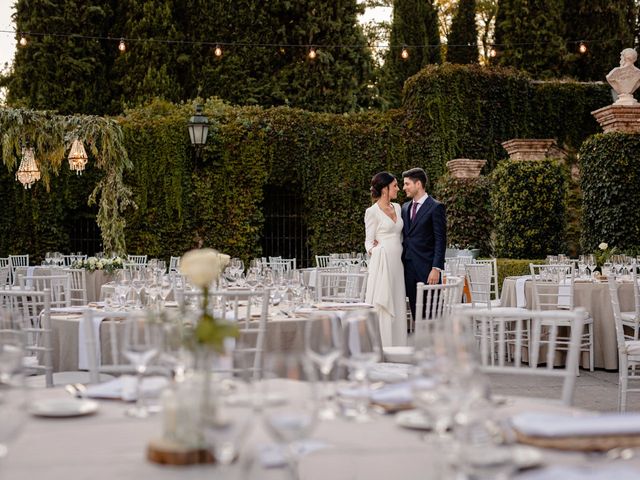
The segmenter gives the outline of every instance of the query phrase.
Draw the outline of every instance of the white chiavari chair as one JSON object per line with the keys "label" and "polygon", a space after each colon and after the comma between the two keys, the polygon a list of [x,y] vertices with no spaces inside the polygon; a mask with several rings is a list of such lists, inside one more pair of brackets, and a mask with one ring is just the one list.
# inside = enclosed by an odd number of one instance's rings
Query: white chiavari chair
{"label": "white chiavari chair", "polygon": [[[533,302],[535,310],[548,311],[569,311],[574,309],[574,285],[575,273],[573,265],[538,265],[530,264],[533,288]],[[551,316],[549,320],[533,320],[531,332],[532,352],[536,356],[541,346],[547,344],[550,340],[554,340],[555,348],[565,351],[570,341],[570,336],[562,335],[557,339],[550,339],[549,328],[554,327],[552,331],[557,333],[556,327],[565,327],[571,330],[575,328],[570,322],[560,319],[555,320]],[[581,352],[587,352],[589,357],[589,365],[590,371],[594,371],[594,356],[593,319],[588,315],[581,324]],[[532,356],[532,362],[537,362],[537,357]]]}
{"label": "white chiavari chair", "polygon": [[482,265],[487,264],[491,265],[491,298],[492,306],[497,307],[501,306],[500,301],[500,294],[498,281],[498,277],[497,258],[492,258],[490,259],[476,259],[474,263]]}
{"label": "white chiavari chair", "polygon": [[[557,377],[563,380],[562,394],[560,401],[565,405],[572,405],[575,386],[576,373],[579,364],[582,339],[582,328],[588,313],[583,309],[565,310],[531,311],[532,322],[549,326],[550,331],[546,354],[546,366],[540,367],[535,363],[526,364],[523,355],[526,344],[524,320],[515,321],[516,327],[507,339],[506,335],[507,329],[498,329],[500,336],[497,343],[505,348],[508,340],[515,340],[513,357],[510,361],[505,354],[499,356],[496,364],[492,346],[494,340],[490,332],[490,325],[503,321],[514,322],[509,312],[492,309],[459,308],[455,311],[451,320],[470,327],[476,334],[476,345],[478,349],[480,366],[484,372],[492,374],[511,374],[525,376]],[[572,325],[571,334],[566,344],[558,345],[560,338],[557,331],[563,325]],[[563,367],[557,367],[555,357],[561,348],[567,351],[566,360]],[[530,358],[535,352],[537,357],[537,352],[529,351]]]}
{"label": "white chiavari chair", "polygon": [[619,375],[618,396],[618,409],[622,412],[626,411],[627,398],[628,392],[640,393],[640,386],[630,389],[628,386],[630,381],[636,381],[640,380],[640,341],[636,339],[629,339],[625,334],[624,330],[625,324],[621,313],[618,292],[618,285],[614,275],[609,275],[608,280],[609,289],[615,324],[616,337],[618,349],[618,371]]}
{"label": "white chiavari chair", "polygon": [[634,333],[630,334],[625,332],[625,338],[629,340],[639,340],[640,322],[640,289],[639,280],[635,266],[630,269],[634,296],[634,311],[621,312],[622,324],[630,329]]}
{"label": "white chiavari chair", "polygon": [[65,269],[64,271],[69,275],[70,281],[70,298],[72,306],[76,306],[87,305],[88,301],[87,288],[86,269]]}
{"label": "white chiavari chair", "polygon": [[127,258],[127,263],[131,263],[139,265],[146,265],[147,261],[147,255],[128,255]]}
{"label": "white chiavari chair", "polygon": [[330,302],[353,303],[364,302],[366,293],[367,273],[355,272],[340,272],[318,271],[316,288],[318,301],[323,302]]}
{"label": "white chiavari chair", "polygon": [[51,308],[67,308],[71,306],[71,284],[70,275],[66,274],[62,275],[43,275],[19,278],[19,289],[30,289],[38,291],[42,291],[46,290],[50,292],[50,304]]}
{"label": "white chiavari chair", "polygon": [[324,268],[329,266],[330,255],[317,255],[315,256],[316,266],[318,268]]}
{"label": "white chiavari chair", "polygon": [[0,267],[0,289],[10,288],[11,286],[11,268],[8,265]]}
{"label": "white chiavari chair", "polygon": [[0,257],[0,268],[5,267],[10,267],[9,260],[9,258],[7,257]]}
{"label": "white chiavari chair", "polygon": [[383,347],[383,355],[386,362],[395,363],[412,363],[415,349],[423,347],[427,339],[429,329],[427,323],[439,320],[450,314],[455,306],[459,304],[462,295],[463,281],[459,278],[450,278],[446,284],[428,285],[421,282],[417,284],[416,309],[416,316],[415,323],[409,327],[414,336],[413,341],[415,346],[391,346]]}

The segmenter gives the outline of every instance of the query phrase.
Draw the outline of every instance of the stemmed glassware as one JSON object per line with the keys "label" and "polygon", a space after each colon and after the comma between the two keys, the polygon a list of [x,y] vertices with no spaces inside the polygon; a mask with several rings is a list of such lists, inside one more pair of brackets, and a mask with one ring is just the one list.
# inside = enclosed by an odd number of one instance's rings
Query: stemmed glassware
{"label": "stemmed glassware", "polygon": [[18,323],[13,319],[8,311],[0,309],[0,459],[8,454],[8,443],[17,436],[26,418],[26,393],[24,387],[23,365],[24,351],[24,340],[22,331]]}
{"label": "stemmed glassware", "polygon": [[357,310],[346,315],[343,321],[343,360],[350,370],[350,377],[358,383],[356,413],[354,419],[360,422],[366,422],[372,420],[369,411],[369,394],[368,371],[371,366],[380,360],[382,350],[379,332],[376,327],[377,315],[371,310]]}
{"label": "stemmed glassware", "polygon": [[124,333],[122,351],[123,354],[135,368],[137,375],[136,404],[126,411],[127,415],[140,418],[144,418],[148,416],[149,412],[145,403],[142,392],[142,381],[149,364],[159,353],[162,346],[162,325],[159,321],[155,321],[147,318],[144,314],[135,314],[128,318],[124,323]]}
{"label": "stemmed glassware", "polygon": [[173,289],[173,285],[171,279],[168,275],[159,274],[158,279],[160,286],[160,295],[162,302],[162,306],[164,306],[169,295]]}
{"label": "stemmed glassware", "polygon": [[124,310],[126,307],[127,302],[127,298],[131,288],[131,277],[132,279],[131,271],[127,269],[123,269],[118,272],[116,281],[115,292],[120,308]]}
{"label": "stemmed glassware", "polygon": [[131,287],[135,291],[136,295],[136,309],[142,309],[141,294],[145,286],[145,281],[146,279],[145,274],[145,270],[141,268],[138,268],[131,270]]}
{"label": "stemmed glassware", "polygon": [[[286,353],[278,352],[266,356],[265,360],[263,381],[259,383],[263,391],[261,405],[263,422],[268,432],[282,447],[287,458],[290,472],[294,480],[299,478],[297,444],[309,437],[317,422],[317,402],[315,378],[315,371],[310,361],[306,356],[296,353]],[[269,401],[268,398],[280,398],[287,401]]]}
{"label": "stemmed glassware", "polygon": [[337,417],[336,405],[331,401],[333,396],[329,390],[330,384],[330,376],[342,352],[342,330],[341,321],[338,316],[328,313],[316,313],[305,323],[305,343],[307,355],[317,367],[321,373],[324,385],[323,404],[318,413],[320,418],[329,420]]}

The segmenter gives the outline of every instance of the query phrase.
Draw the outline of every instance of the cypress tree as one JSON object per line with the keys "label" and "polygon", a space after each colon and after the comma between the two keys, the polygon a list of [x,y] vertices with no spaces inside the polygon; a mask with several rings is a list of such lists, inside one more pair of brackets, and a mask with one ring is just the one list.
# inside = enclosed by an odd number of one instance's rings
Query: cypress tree
{"label": "cypress tree", "polygon": [[[441,62],[440,43],[438,28],[437,12],[432,0],[393,0],[393,16],[390,37],[390,48],[386,55],[380,81],[384,97],[393,108],[401,104],[402,90],[405,80],[416,73],[422,68],[428,64]],[[408,57],[404,60],[401,56],[402,45],[407,45]]]}
{"label": "cypress tree", "polygon": [[566,50],[564,37],[565,29],[562,17],[564,0],[541,0],[534,2],[527,0],[500,0],[496,28],[496,42],[499,54],[496,58],[499,65],[515,67],[528,72],[536,78],[547,78],[562,76]]}
{"label": "cypress tree", "polygon": [[[618,66],[621,49],[634,46],[635,0],[591,0],[587,2],[576,0],[565,0],[564,19],[566,26],[567,52],[567,74],[581,81],[598,80],[604,80],[606,74],[614,67]],[[583,53],[578,52],[580,40],[586,40],[587,51]]]}
{"label": "cypress tree", "polygon": [[0,83],[8,89],[7,104],[38,109],[56,110],[60,113],[106,113],[112,91],[107,75],[116,55],[113,42],[55,35],[75,34],[100,37],[107,36],[113,20],[113,9],[109,2],[102,0],[18,0],[15,4],[15,22],[17,32],[44,32],[43,36],[27,36],[28,45],[17,47],[12,70]]}
{"label": "cypress tree", "polygon": [[479,55],[477,43],[478,39],[478,34],[476,22],[476,0],[460,0],[455,14],[452,21],[451,32],[448,39],[447,54],[447,61],[451,63],[463,64],[478,63],[478,59]]}

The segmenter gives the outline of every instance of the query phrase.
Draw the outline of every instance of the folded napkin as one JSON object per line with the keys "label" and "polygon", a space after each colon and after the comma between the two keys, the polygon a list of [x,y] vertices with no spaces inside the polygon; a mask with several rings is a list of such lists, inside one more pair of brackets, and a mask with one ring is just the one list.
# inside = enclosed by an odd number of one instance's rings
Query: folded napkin
{"label": "folded napkin", "polygon": [[[89,370],[89,355],[87,347],[87,329],[91,327],[87,324],[87,318],[84,316],[80,319],[78,331],[78,368],[81,370]],[[98,315],[94,315],[91,320],[93,324],[93,332],[96,357],[96,365],[100,366],[101,362],[100,341],[100,325],[104,318],[104,317]]]}
{"label": "folded napkin", "polygon": [[560,282],[558,289],[558,307],[564,307],[571,308],[571,283],[569,279],[565,279]]}
{"label": "folded napkin", "polygon": [[[258,454],[261,465],[265,468],[281,468],[287,466],[287,456],[283,449],[283,446],[274,444],[263,444],[258,447]],[[297,455],[299,457],[327,447],[330,445],[320,440],[311,439],[301,440],[303,441],[294,442],[291,446]]]}
{"label": "folded napkin", "polygon": [[640,434],[640,414],[619,414],[615,413],[592,416],[572,416],[559,414],[526,412],[513,416],[511,422],[514,428],[525,435],[541,437],[563,437]]}
{"label": "folded napkin", "polygon": [[525,282],[532,279],[531,275],[524,275],[526,276],[521,276],[516,279],[516,306],[519,308],[526,308],[527,305],[525,293]]}
{"label": "folded napkin", "polygon": [[83,313],[86,308],[87,310],[87,306],[72,306],[68,307],[54,307],[49,310],[53,313]]}
{"label": "folded napkin", "polygon": [[36,267],[34,266],[29,266],[31,267],[27,267],[25,287],[29,289],[33,288],[33,282],[32,278],[34,274]]}
{"label": "folded napkin", "polygon": [[[137,377],[129,375],[123,375],[110,381],[94,385],[87,386],[86,395],[91,398],[114,399],[120,399],[126,401],[135,401],[137,392]],[[157,397],[170,382],[166,377],[158,376],[150,376],[144,377],[141,386],[143,397]]]}
{"label": "folded napkin", "polygon": [[402,383],[390,384],[378,389],[368,391],[360,387],[351,387],[341,388],[337,390],[338,395],[347,399],[352,399],[361,398],[364,396],[369,396],[370,400],[375,403],[387,405],[403,405],[410,404],[413,400],[411,385],[408,381]]}
{"label": "folded napkin", "polygon": [[537,470],[532,470],[518,475],[518,480],[555,480],[559,479],[566,480],[632,480],[640,478],[640,471],[629,466],[611,465],[595,467],[592,464],[587,466],[554,466]]}

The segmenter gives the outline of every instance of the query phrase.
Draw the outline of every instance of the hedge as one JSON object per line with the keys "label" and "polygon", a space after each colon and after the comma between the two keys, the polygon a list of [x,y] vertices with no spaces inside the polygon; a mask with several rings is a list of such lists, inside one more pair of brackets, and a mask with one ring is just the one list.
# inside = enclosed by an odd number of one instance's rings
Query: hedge
{"label": "hedge", "polygon": [[502,293],[502,286],[505,278],[512,276],[530,275],[529,263],[540,264],[546,263],[542,260],[538,259],[515,259],[497,258],[498,279],[500,291]]}
{"label": "hedge", "polygon": [[447,240],[449,245],[455,245],[460,248],[479,248],[482,255],[492,255],[491,236],[493,224],[490,201],[490,194],[492,183],[490,179],[486,177],[473,178],[469,179],[454,178],[446,174],[441,177],[436,185],[434,195],[445,204],[447,216]]}
{"label": "hedge", "polygon": [[584,142],[580,151],[581,185],[583,196],[582,240],[583,252],[593,252],[602,241],[623,251],[637,251],[640,247],[640,135],[616,133],[595,135]]}
{"label": "hedge", "polygon": [[[186,123],[193,110],[192,105],[175,105],[159,100],[126,113],[119,121],[123,126],[129,156],[135,167],[124,179],[132,188],[138,209],[126,212],[127,251],[167,258],[199,245],[213,246],[245,259],[261,253],[263,222],[262,203],[265,186],[295,188],[299,193],[312,254],[324,254],[336,251],[362,251],[364,233],[363,212],[370,205],[369,182],[372,174],[385,169],[399,176],[407,167],[422,166],[427,170],[433,183],[444,173],[446,161],[458,157],[488,159],[488,172],[506,155],[499,142],[515,137],[557,137],[566,145],[575,146],[596,128],[589,112],[604,105],[599,85],[533,83],[521,73],[502,69],[447,65],[427,68],[406,83],[404,107],[398,110],[341,115],[315,113],[289,108],[232,107],[212,98],[204,103],[211,125],[208,143],[197,159],[187,138]],[[100,176],[90,165],[85,176],[77,177],[64,168],[60,177],[53,180],[50,195],[38,185],[25,192],[8,170],[0,173],[1,199],[4,205],[0,226],[0,256],[15,253],[43,254],[48,250],[70,251],[70,228],[78,217],[96,215],[86,204],[86,198]],[[532,254],[521,249],[517,254],[528,257]],[[571,116],[564,117],[565,109],[570,109]]]}
{"label": "hedge", "polygon": [[491,194],[491,199],[494,216],[496,241],[496,255],[500,257],[519,258],[542,258],[551,253],[564,253],[566,249],[566,208],[567,182],[565,168],[556,160],[524,161],[505,160],[498,165],[492,174],[495,185]]}

